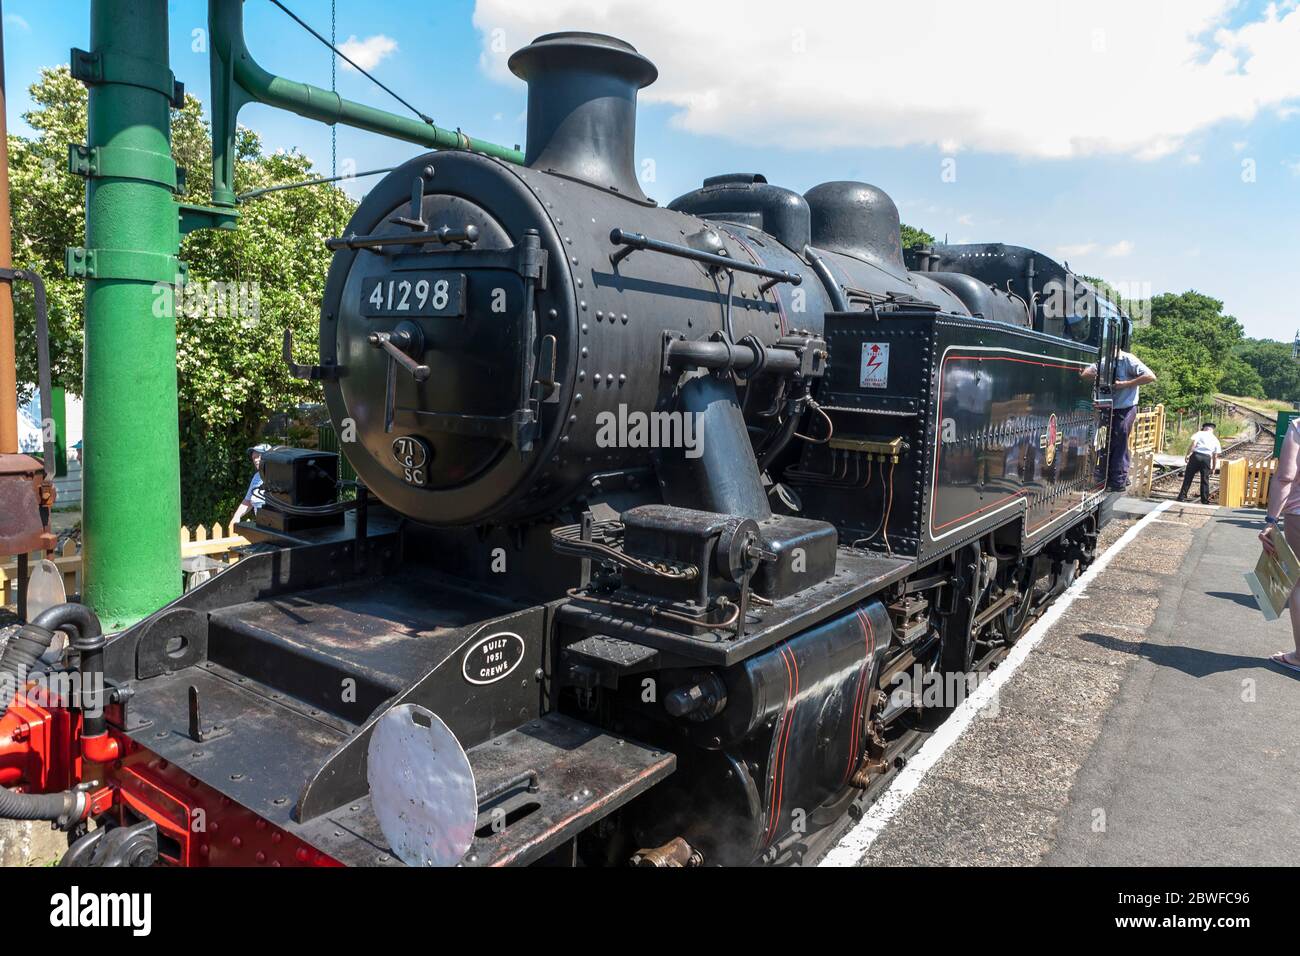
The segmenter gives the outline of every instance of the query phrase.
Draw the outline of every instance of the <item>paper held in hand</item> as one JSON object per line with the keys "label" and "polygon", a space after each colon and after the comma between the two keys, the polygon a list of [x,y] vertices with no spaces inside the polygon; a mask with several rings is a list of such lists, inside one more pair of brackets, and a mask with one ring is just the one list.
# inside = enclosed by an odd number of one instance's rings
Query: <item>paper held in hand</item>
{"label": "paper held in hand", "polygon": [[1254,571],[1244,575],[1266,620],[1274,620],[1280,617],[1287,604],[1290,595],[1300,577],[1300,564],[1281,531],[1280,526],[1274,525],[1266,532],[1276,551],[1276,557],[1263,552]]}

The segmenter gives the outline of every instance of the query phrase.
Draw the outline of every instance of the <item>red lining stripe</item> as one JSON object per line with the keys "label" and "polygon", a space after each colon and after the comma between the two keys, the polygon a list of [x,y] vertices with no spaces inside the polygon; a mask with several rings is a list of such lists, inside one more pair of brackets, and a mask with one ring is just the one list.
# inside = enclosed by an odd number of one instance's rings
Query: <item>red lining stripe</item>
{"label": "red lining stripe", "polygon": [[787,709],[783,719],[782,736],[777,763],[774,769],[774,805],[769,824],[768,842],[778,833],[783,793],[785,759],[791,734],[791,729],[795,712],[797,708],[797,698],[799,691],[799,675],[797,661],[792,650],[782,646],[781,652],[787,668],[788,680],[793,670],[792,687],[787,702]]}
{"label": "red lining stripe", "polygon": [[787,672],[787,694],[781,722],[778,731],[778,738],[774,753],[772,772],[772,803],[764,841],[769,844],[775,833],[780,807],[780,791],[778,785],[781,778],[781,768],[784,756],[784,748],[788,738],[789,717],[794,691],[794,682],[786,647],[782,646],[780,650],[781,658]]}
{"label": "red lining stripe", "polygon": [[866,612],[859,607],[855,611],[864,640],[866,655],[859,675],[852,720],[850,745],[847,766],[844,779],[847,781],[853,770],[856,756],[859,750],[861,716],[866,690],[866,685],[874,650],[874,629]]}

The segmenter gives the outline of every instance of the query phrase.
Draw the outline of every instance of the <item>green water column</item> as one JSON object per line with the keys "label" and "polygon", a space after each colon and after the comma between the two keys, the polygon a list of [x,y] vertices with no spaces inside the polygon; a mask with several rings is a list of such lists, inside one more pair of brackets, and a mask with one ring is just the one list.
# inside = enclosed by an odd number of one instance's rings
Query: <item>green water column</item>
{"label": "green water column", "polygon": [[72,73],[89,87],[89,144],[70,149],[70,167],[87,178],[86,246],[68,250],[68,273],[85,278],[83,526],[84,600],[99,613],[106,630],[120,629],[148,615],[181,594],[179,462],[175,319],[169,292],[180,268],[178,207],[173,198],[176,170],[170,148],[170,106],[180,95],[169,66],[167,0],[91,0],[91,51],[72,51]]}
{"label": "green water column", "polygon": [[55,477],[65,477],[68,472],[66,428],[66,394],[64,388],[55,385],[51,390],[51,411],[42,410],[42,418],[49,418],[53,419],[55,431]]}

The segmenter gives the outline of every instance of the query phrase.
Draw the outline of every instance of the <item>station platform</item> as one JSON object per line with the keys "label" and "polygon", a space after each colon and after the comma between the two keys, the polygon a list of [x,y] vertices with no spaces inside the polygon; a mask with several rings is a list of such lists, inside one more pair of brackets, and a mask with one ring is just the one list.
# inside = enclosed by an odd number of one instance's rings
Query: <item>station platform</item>
{"label": "station platform", "polygon": [[1096,573],[1083,577],[1021,642],[1006,660],[999,685],[981,702],[979,693],[949,722],[965,726],[934,734],[860,823],[823,859],[823,865],[1293,865],[1300,861],[1300,677],[1269,663],[1269,654],[1292,647],[1289,618],[1266,623],[1242,576],[1258,559],[1262,511],[1125,500],[1106,531]]}

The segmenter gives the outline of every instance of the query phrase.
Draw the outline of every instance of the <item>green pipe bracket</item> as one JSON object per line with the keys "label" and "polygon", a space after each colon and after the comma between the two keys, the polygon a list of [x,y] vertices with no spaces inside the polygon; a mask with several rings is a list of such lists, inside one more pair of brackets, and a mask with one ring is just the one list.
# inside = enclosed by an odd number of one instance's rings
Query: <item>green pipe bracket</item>
{"label": "green pipe bracket", "polygon": [[87,178],[112,178],[131,179],[163,185],[174,192],[178,192],[178,170],[173,159],[142,150],[125,147],[106,146],[93,148],[79,144],[68,144],[68,172]]}
{"label": "green pipe bracket", "polygon": [[180,231],[182,235],[204,229],[234,230],[237,226],[239,213],[234,209],[186,203],[180,203]]}
{"label": "green pipe bracket", "polygon": [[188,274],[188,266],[176,256],[164,254],[125,249],[69,247],[65,254],[65,269],[70,278],[129,280],[173,284],[184,281]]}
{"label": "green pipe bracket", "polygon": [[167,97],[172,106],[179,109],[184,104],[184,84],[176,80],[173,72],[157,63],[121,53],[93,52],[73,48],[70,57],[70,70],[72,77],[87,85],[110,83],[129,85],[158,92]]}

